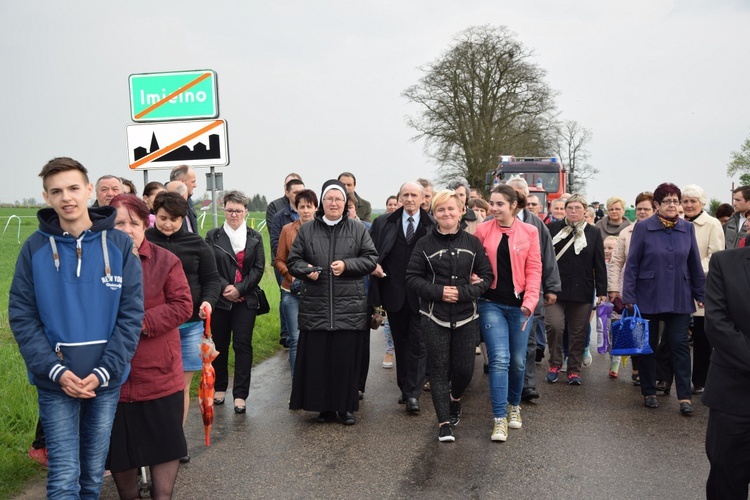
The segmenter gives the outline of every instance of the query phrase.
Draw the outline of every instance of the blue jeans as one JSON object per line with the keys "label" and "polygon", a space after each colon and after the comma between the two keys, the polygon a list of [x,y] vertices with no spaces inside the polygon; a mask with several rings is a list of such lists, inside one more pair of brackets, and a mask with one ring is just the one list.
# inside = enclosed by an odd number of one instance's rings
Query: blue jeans
{"label": "blue jeans", "polygon": [[294,295],[280,288],[281,292],[281,317],[284,321],[288,332],[287,345],[289,348],[289,361],[292,377],[293,377],[296,358],[297,347],[299,336],[298,318],[299,304],[300,300],[298,295]]}
{"label": "blue jeans", "polygon": [[493,413],[495,418],[507,418],[507,404],[519,405],[523,388],[528,338],[533,321],[533,317],[527,319],[523,314],[520,307],[507,305],[491,301],[480,299],[478,303],[480,325],[487,349],[489,364],[489,381]]}
{"label": "blue jeans", "polygon": [[72,398],[61,392],[38,389],[38,398],[40,417],[46,436],[49,465],[47,480],[47,498],[64,499],[98,499],[102,485],[103,475],[110,442],[111,430],[120,392],[119,388],[103,390],[101,388],[96,390],[96,397],[89,399],[78,399]]}

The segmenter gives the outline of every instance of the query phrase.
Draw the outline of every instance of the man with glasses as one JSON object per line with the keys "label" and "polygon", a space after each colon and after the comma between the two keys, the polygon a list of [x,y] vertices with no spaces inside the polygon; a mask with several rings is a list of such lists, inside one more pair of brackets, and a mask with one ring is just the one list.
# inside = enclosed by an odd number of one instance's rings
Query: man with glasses
{"label": "man with glasses", "polygon": [[538,216],[541,211],[541,205],[539,199],[536,195],[530,194],[532,195],[527,196],[527,207],[528,211]]}
{"label": "man with glasses", "polygon": [[405,277],[408,263],[417,240],[432,230],[434,223],[427,211],[421,206],[424,199],[424,189],[421,184],[414,182],[407,182],[399,189],[399,199],[403,206],[389,215],[376,218],[369,231],[378,253],[377,268],[371,273],[369,303],[373,307],[383,307],[387,313],[395,346],[397,381],[401,394],[398,400],[398,404],[406,404],[406,411],[414,415],[420,411],[419,400],[424,383],[426,368],[426,349],[421,336],[419,305],[418,297],[414,294],[407,293]]}

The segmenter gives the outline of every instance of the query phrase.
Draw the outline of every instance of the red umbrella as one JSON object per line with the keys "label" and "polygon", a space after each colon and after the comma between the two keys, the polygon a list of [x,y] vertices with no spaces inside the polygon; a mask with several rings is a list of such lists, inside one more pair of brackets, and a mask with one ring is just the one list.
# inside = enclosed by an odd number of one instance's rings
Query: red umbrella
{"label": "red umbrella", "polygon": [[200,409],[205,429],[206,446],[210,446],[210,433],[213,421],[213,413],[215,377],[215,370],[211,363],[219,354],[212,339],[210,326],[211,320],[210,312],[206,311],[206,325],[204,337],[199,345],[200,351],[200,356],[203,362],[198,393],[200,405]]}

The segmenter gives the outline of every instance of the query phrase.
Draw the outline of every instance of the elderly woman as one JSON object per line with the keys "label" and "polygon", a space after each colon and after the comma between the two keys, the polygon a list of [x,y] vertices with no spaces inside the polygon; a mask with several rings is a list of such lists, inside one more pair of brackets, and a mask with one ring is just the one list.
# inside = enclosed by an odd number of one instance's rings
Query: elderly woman
{"label": "elderly woman", "polygon": [[188,284],[179,259],[170,252],[150,243],[145,239],[149,210],[145,203],[133,195],[119,194],[112,199],[110,205],[118,209],[114,226],[131,237],[142,264],[145,317],[139,343],[131,364],[131,372],[122,387],[111,435],[107,467],[112,473],[120,498],[139,498],[137,468],[150,466],[153,498],[171,498],[180,459],[188,453],[182,428],[184,383],[179,328],[192,314],[192,301]]}
{"label": "elderly woman", "polygon": [[460,420],[461,409],[460,398],[472,379],[478,328],[477,298],[486,291],[493,280],[492,269],[480,241],[461,228],[460,223],[465,205],[455,191],[444,190],[437,193],[432,200],[432,212],[437,224],[435,228],[417,242],[407,268],[406,281],[408,289],[420,297],[421,328],[430,368],[430,380],[433,403],[438,421],[438,438],[440,442],[454,442],[453,428]]}
{"label": "elderly woman", "polygon": [[602,240],[608,236],[619,236],[620,232],[626,227],[631,225],[631,221],[624,217],[625,211],[625,202],[622,198],[616,197],[611,197],[606,201],[607,215],[594,224],[601,231]]}
{"label": "elderly woman", "polygon": [[[654,202],[657,212],[654,216],[635,225],[623,278],[623,301],[626,305],[637,304],[645,319],[650,320],[650,345],[656,352],[660,330],[670,345],[681,415],[688,415],[692,413],[690,381],[690,357],[688,330],[691,314],[695,312],[694,299],[699,307],[703,307],[705,276],[695,235],[694,225],[680,218],[677,211],[682,194],[678,187],[670,183],[663,183],[654,190]],[[646,408],[657,408],[656,389],[656,362],[654,354],[640,356],[641,391]]]}
{"label": "elderly woman", "polygon": [[490,208],[488,202],[481,198],[472,198],[468,201],[467,205],[469,209],[473,210],[477,218],[477,224],[482,223],[487,217],[489,213]]}
{"label": "elderly woman", "polygon": [[287,345],[289,349],[289,361],[291,374],[293,378],[299,335],[298,318],[301,283],[292,276],[287,267],[287,260],[289,252],[302,224],[312,221],[318,206],[318,200],[314,191],[306,189],[297,193],[295,199],[295,206],[299,219],[283,226],[279,238],[277,252],[273,263],[275,268],[283,277],[281,285],[281,314],[285,319],[288,331]]}
{"label": "elderly woman", "polygon": [[562,290],[557,297],[557,302],[547,307],[545,316],[550,357],[547,381],[554,384],[557,380],[563,363],[562,350],[562,339],[566,324],[569,337],[569,351],[567,371],[567,377],[569,385],[581,385],[580,374],[584,353],[593,297],[600,303],[606,300],[607,279],[603,248],[603,239],[599,230],[585,221],[584,216],[587,205],[585,198],[579,194],[574,194],[565,201],[565,219],[550,224],[549,228],[559,268]]}
{"label": "elderly woman", "polygon": [[[301,226],[287,259],[287,267],[292,275],[303,282],[300,297],[298,322],[300,333],[289,408],[320,412],[316,420],[321,423],[336,419],[336,413],[345,425],[356,424],[353,412],[358,410],[358,381],[362,351],[362,336],[370,321],[363,278],[375,269],[377,253],[364,225],[349,218],[347,211],[347,192],[343,184],[335,179],[324,183],[321,195],[322,202],[313,221]],[[322,269],[310,272],[310,267]]]}
{"label": "elderly woman", "polygon": [[[180,260],[191,291],[193,310],[191,317],[180,326],[181,347],[185,386],[183,425],[187,418],[190,399],[190,386],[194,372],[200,370],[202,365],[198,347],[204,332],[204,322],[207,313],[212,312],[220,294],[220,279],[216,266],[216,260],[210,247],[201,237],[186,230],[182,223],[188,212],[188,205],[186,200],[176,192],[162,192],[154,199],[154,209],[156,217],[155,226],[146,230],[145,235],[149,242],[168,250],[177,256]],[[189,461],[189,456],[180,459],[184,462]]]}
{"label": "elderly woman", "polygon": [[[622,277],[624,270],[626,261],[629,251],[632,234],[635,224],[626,227],[620,232],[615,249],[608,263],[608,296],[610,301],[613,302],[622,295]],[[635,198],[636,224],[640,221],[647,219],[654,214],[653,195],[651,192],[642,192]],[[631,357],[632,367],[632,373],[631,378],[635,386],[640,385],[638,357]],[[613,357],[610,369],[610,376],[619,374],[620,357]]]}
{"label": "elderly woman", "polygon": [[[724,232],[720,222],[703,210],[707,201],[706,193],[699,185],[688,185],[683,188],[681,201],[686,220],[693,223],[704,274],[708,272],[711,255],[725,248]],[[693,394],[701,394],[706,382],[706,378],[710,362],[711,348],[704,330],[704,307],[697,307],[693,317],[692,335],[693,345],[693,363],[692,374]],[[670,349],[665,337],[662,337],[657,354],[657,389],[662,390],[668,395],[671,391],[671,383],[673,376],[670,360]]]}
{"label": "elderly woman", "polygon": [[247,213],[248,198],[240,191],[228,191],[223,196],[225,221],[222,227],[212,229],[207,233],[206,241],[213,251],[220,278],[221,295],[218,300],[213,316],[212,328],[218,356],[213,362],[216,373],[214,405],[224,404],[228,381],[228,352],[231,341],[235,356],[235,365],[232,394],[234,399],[234,410],[236,414],[244,414],[251,381],[251,370],[253,359],[252,337],[259,301],[256,291],[264,272],[265,260],[262,235],[245,224]]}

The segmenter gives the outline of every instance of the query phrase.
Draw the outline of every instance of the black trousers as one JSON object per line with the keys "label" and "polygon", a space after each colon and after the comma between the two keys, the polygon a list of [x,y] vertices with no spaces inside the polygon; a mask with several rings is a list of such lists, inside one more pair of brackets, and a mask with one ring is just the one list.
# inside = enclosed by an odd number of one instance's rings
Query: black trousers
{"label": "black trousers", "polygon": [[247,399],[249,393],[253,355],[252,341],[254,325],[256,317],[256,310],[248,308],[245,302],[233,304],[232,310],[215,309],[212,318],[212,331],[215,344],[219,354],[213,363],[216,374],[215,391],[227,391],[228,381],[228,352],[231,341],[235,355],[235,368],[232,393],[234,398]]}
{"label": "black trousers", "polygon": [[706,437],[706,453],[711,467],[706,486],[706,496],[708,500],[748,500],[748,485],[750,481],[750,416],[743,416],[731,415],[712,409],[709,413],[709,418]]}
{"label": "black trousers", "polygon": [[459,400],[471,381],[474,369],[475,356],[475,348],[478,337],[477,319],[453,330],[438,325],[428,317],[422,316],[421,322],[423,337],[425,343],[431,371],[430,378],[432,398],[437,417],[439,423],[449,422],[449,411],[450,397]]}
{"label": "black trousers", "polygon": [[397,382],[403,398],[419,398],[423,388],[426,370],[426,349],[422,338],[419,313],[412,312],[407,301],[399,311],[387,310],[390,325],[394,343],[397,373]]}
{"label": "black trousers", "polygon": [[370,357],[370,345],[371,331],[368,324],[367,329],[363,331],[362,340],[362,349],[358,381],[358,390],[364,393],[369,369]]}

